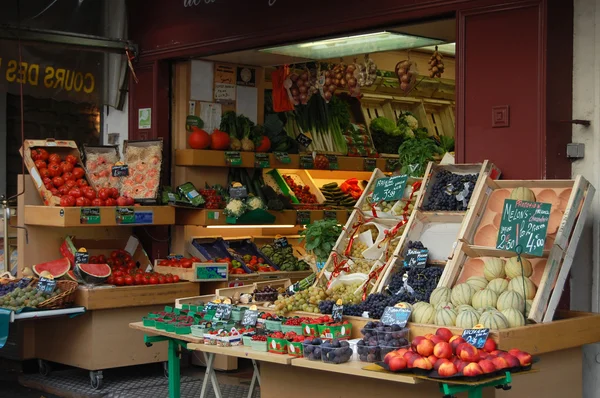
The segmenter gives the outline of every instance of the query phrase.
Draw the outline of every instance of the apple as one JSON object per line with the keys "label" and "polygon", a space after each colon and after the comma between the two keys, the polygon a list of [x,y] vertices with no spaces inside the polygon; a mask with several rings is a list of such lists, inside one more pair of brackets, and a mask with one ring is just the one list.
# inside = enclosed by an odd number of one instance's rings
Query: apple
{"label": "apple", "polygon": [[445,377],[449,377],[454,375],[459,372],[458,371],[457,367],[451,362],[447,361],[447,362],[442,363],[437,370],[439,375]]}
{"label": "apple", "polygon": [[395,372],[407,368],[407,361],[403,358],[400,356],[393,356],[388,363],[390,371],[394,371]]}
{"label": "apple", "polygon": [[447,359],[452,357],[452,349],[449,343],[443,341],[438,343],[434,346],[433,354],[437,357],[440,358],[447,358]]}
{"label": "apple", "polygon": [[475,362],[471,362],[473,363],[470,363],[464,368],[462,373],[466,376],[470,377],[482,375],[483,371],[479,364]]}
{"label": "apple", "polygon": [[516,356],[519,361],[521,366],[526,367],[524,366],[529,366],[532,362],[532,356],[528,353],[520,351]]}
{"label": "apple", "polygon": [[496,370],[500,370],[505,369],[510,367],[508,363],[505,358],[501,357],[497,357],[493,359],[492,358],[492,363],[493,363],[496,369]]}
{"label": "apple", "polygon": [[425,337],[421,336],[417,336],[412,340],[411,345],[411,349],[412,347],[413,351],[416,351],[417,346],[419,343],[421,341],[425,339]]}
{"label": "apple", "polygon": [[456,338],[453,337],[450,341],[450,344],[453,352],[456,356],[457,353],[457,347],[462,344],[466,343],[466,341],[461,337],[459,336]]}
{"label": "apple", "polygon": [[433,366],[430,361],[426,358],[418,358],[414,361],[413,366],[413,368],[417,368],[425,370],[430,370],[434,367]]}
{"label": "apple", "polygon": [[449,342],[452,337],[454,337],[452,333],[449,329],[445,328],[438,328],[436,331],[435,335],[438,336],[444,340],[444,341]]}
{"label": "apple", "polygon": [[475,362],[479,361],[479,356],[478,352],[476,348],[470,344],[466,343],[463,344],[457,348],[457,356],[458,356],[464,361],[471,362]]}
{"label": "apple", "polygon": [[425,356],[429,356],[433,354],[434,344],[431,340],[427,339],[423,339],[418,343],[417,347],[417,351],[420,355]]}
{"label": "apple", "polygon": [[484,373],[491,373],[496,371],[497,369],[495,365],[492,360],[483,359],[478,362],[479,365]]}
{"label": "apple", "polygon": [[510,354],[506,353],[505,354],[501,356],[508,364],[508,367],[513,368],[519,367],[520,365],[520,361],[514,356]]}
{"label": "apple", "polygon": [[488,337],[484,345],[483,350],[484,350],[489,353],[490,353],[496,350],[497,348],[496,342],[492,339]]}
{"label": "apple", "polygon": [[434,367],[434,368],[437,372],[442,363],[453,363],[448,359],[444,358],[440,358],[435,362]]}

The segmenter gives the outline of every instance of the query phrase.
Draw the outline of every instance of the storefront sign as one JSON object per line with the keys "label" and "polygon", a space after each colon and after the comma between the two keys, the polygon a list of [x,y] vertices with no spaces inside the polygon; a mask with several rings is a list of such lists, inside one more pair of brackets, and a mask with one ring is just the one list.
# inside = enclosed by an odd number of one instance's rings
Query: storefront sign
{"label": "storefront sign", "polygon": [[545,203],[506,199],[504,205],[497,240],[496,248],[498,249],[526,253],[542,257],[551,209],[551,204]]}

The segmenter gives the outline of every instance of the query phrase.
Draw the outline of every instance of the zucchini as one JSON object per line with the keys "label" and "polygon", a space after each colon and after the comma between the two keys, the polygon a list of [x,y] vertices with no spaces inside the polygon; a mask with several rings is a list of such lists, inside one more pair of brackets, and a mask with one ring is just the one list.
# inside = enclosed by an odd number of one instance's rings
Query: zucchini
{"label": "zucchini", "polygon": [[331,183],[330,183],[323,185],[321,189],[325,189],[326,190],[330,189],[334,189],[338,187],[338,184],[334,182],[333,182]]}

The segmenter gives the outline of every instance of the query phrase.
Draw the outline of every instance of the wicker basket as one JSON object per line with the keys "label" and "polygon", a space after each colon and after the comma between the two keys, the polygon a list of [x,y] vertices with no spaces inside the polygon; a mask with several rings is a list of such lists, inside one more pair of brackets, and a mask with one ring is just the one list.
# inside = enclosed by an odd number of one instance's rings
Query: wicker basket
{"label": "wicker basket", "polygon": [[75,281],[61,280],[57,280],[57,288],[60,288],[63,292],[56,296],[44,301],[35,307],[37,308],[42,309],[57,309],[64,308],[68,307],[73,304],[75,297],[75,292],[79,284]]}

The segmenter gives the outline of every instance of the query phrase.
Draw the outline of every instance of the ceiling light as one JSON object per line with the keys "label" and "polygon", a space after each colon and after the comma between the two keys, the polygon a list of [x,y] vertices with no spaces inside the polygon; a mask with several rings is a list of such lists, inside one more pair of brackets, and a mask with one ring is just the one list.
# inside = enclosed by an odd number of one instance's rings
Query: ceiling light
{"label": "ceiling light", "polygon": [[444,42],[441,40],[424,37],[392,32],[383,31],[344,37],[333,38],[317,41],[267,48],[258,51],[276,54],[311,59],[324,59],[379,52],[384,51],[408,49],[434,45]]}

